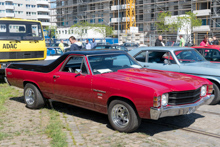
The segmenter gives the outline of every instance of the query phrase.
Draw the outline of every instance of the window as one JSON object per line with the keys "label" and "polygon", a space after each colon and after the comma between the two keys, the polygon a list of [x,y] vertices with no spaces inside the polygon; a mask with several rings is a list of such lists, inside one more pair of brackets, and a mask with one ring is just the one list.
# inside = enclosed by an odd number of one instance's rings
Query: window
{"label": "window", "polygon": [[146,62],[146,51],[143,51],[141,52],[137,55],[135,57],[136,60],[142,62]]}
{"label": "window", "polygon": [[64,72],[79,73],[77,72],[82,71],[80,72],[84,74],[88,74],[88,73],[85,62],[84,63],[84,58],[80,56],[74,56],[70,58],[62,70]]}
{"label": "window", "polygon": [[220,54],[218,50],[214,49],[205,49],[204,52],[204,58],[205,56],[206,60],[211,61],[220,61]]}
{"label": "window", "polygon": [[175,54],[180,63],[187,63],[200,62],[205,61],[204,57],[199,53],[197,52],[199,51],[193,50],[183,50],[179,51],[175,51]]}
{"label": "window", "polygon": [[168,63],[176,64],[176,63],[170,52],[164,51],[148,51],[148,63],[159,63],[164,64],[165,62],[163,61],[167,60],[170,62]]}

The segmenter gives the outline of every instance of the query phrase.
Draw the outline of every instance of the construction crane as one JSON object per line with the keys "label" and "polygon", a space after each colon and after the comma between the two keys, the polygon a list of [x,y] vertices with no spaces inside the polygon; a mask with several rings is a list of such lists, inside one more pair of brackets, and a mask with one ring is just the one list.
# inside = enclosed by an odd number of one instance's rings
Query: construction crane
{"label": "construction crane", "polygon": [[135,12],[135,0],[126,0],[126,32],[127,34],[130,30],[130,27],[136,27],[136,23]]}

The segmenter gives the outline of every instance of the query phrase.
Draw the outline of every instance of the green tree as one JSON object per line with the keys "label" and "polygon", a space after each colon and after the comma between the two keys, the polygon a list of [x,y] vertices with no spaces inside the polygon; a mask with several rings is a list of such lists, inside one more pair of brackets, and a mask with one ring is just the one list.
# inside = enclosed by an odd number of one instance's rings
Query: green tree
{"label": "green tree", "polygon": [[55,26],[46,26],[45,29],[48,33],[48,36],[51,38],[55,37],[56,39],[58,37],[56,31],[57,31],[57,27]]}

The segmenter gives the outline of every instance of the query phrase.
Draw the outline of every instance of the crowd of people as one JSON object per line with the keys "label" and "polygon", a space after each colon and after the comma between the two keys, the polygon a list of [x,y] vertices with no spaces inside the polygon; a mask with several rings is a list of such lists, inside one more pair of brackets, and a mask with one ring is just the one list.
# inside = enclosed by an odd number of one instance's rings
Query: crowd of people
{"label": "crowd of people", "polygon": [[[79,50],[80,50],[84,47],[81,46],[83,45],[81,41],[79,40],[81,39],[75,40],[77,39],[73,36],[72,36],[68,38],[70,39],[69,40],[71,44],[70,49],[70,51]],[[97,42],[96,44],[94,37],[92,41],[90,44],[89,40],[86,40],[85,50],[86,49],[93,49],[97,46]],[[64,50],[64,46],[63,42],[65,41],[61,40],[59,46],[60,49]]]}
{"label": "crowd of people", "polygon": [[[200,46],[216,45],[219,45],[219,41],[217,40],[216,36],[211,37],[213,38],[208,38],[208,35],[205,35],[203,40],[200,44]],[[163,44],[163,39],[162,35],[159,35],[157,39],[156,38],[155,46],[165,46],[164,42]],[[182,35],[179,35],[180,40],[179,47],[185,47],[185,41]],[[173,46],[174,42],[173,43],[171,46]]]}

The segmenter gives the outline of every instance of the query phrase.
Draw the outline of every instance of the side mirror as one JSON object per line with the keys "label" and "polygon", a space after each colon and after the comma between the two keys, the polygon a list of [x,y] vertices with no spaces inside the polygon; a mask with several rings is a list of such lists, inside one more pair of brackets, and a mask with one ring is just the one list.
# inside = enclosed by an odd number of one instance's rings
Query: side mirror
{"label": "side mirror", "polygon": [[81,75],[82,74],[81,69],[75,69],[75,73],[78,74],[74,77],[77,77]]}
{"label": "side mirror", "polygon": [[169,63],[170,65],[169,60],[165,59],[164,61],[164,65],[169,65]]}

